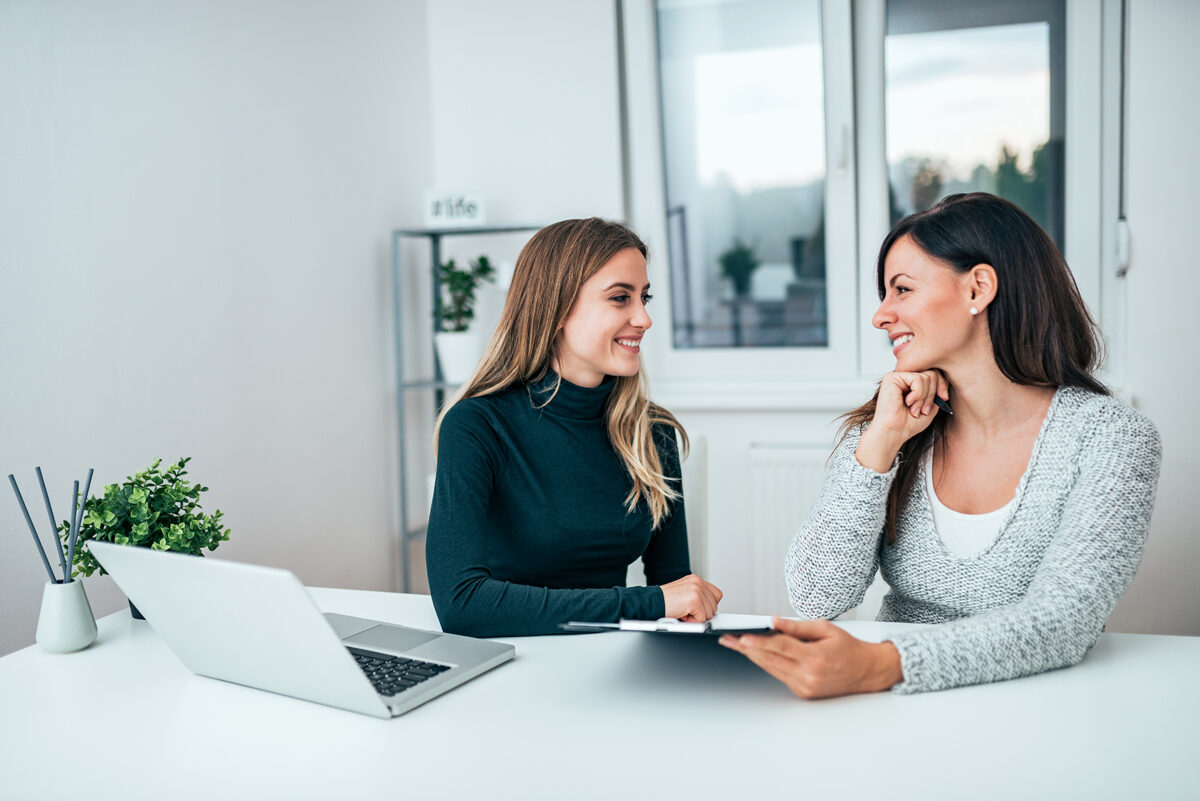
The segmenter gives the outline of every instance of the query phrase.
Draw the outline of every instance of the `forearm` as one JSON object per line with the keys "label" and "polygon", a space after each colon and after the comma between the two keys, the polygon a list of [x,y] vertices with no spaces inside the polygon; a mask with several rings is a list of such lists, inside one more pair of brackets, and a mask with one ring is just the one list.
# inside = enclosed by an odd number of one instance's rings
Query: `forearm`
{"label": "forearm", "polygon": [[432,515],[426,545],[427,572],[433,603],[443,629],[447,632],[481,637],[529,635],[559,633],[558,625],[571,620],[590,621],[614,621],[620,618],[651,618],[663,616],[663,594],[657,587],[623,588],[555,589],[505,580],[494,575],[485,546],[487,523],[480,517],[461,514],[452,517],[447,514]]}
{"label": "forearm", "polygon": [[[1077,543],[1064,544],[1050,550],[1044,558],[1043,567],[1019,602],[961,619],[890,637],[900,652],[905,682],[893,689],[906,694],[1023,677],[1079,663],[1098,639],[1108,618],[1133,577],[1141,557],[1144,532],[1134,528],[1099,551],[1085,550]],[[1063,554],[1071,544],[1077,550]]]}
{"label": "forearm", "polygon": [[1134,576],[1141,557],[1148,518],[1138,519],[1105,513],[1072,519],[1078,508],[1068,510],[1069,529],[1059,533],[1021,601],[965,618],[891,637],[900,652],[906,681],[894,690],[905,694],[1023,677],[1079,663],[1098,639],[1108,618]]}
{"label": "forearm", "polygon": [[1101,635],[1105,614],[1066,614],[1042,603],[1023,603],[915,631],[907,631],[890,638],[900,656],[904,681],[893,688],[895,692],[909,694],[1018,678],[1077,664]]}
{"label": "forearm", "polygon": [[887,641],[872,645],[872,654],[873,658],[868,672],[863,681],[863,692],[879,692],[891,689],[904,681],[904,675],[901,654],[893,642]]}
{"label": "forearm", "polygon": [[785,578],[792,606],[796,613],[807,618],[832,618],[857,605],[874,578],[889,492],[895,469],[880,473],[860,465],[853,452],[855,442],[844,442],[835,454],[821,496],[807,519],[792,540],[785,561]]}
{"label": "forearm", "polygon": [[868,469],[880,474],[887,473],[891,470],[900,449],[906,441],[901,434],[884,430],[880,427],[873,426],[864,431],[855,450],[855,457],[859,464]]}
{"label": "forearm", "polygon": [[597,589],[553,589],[513,583],[480,575],[451,577],[430,571],[431,593],[436,611],[444,631],[478,637],[524,636],[562,633],[559,624],[572,620],[610,622],[623,618],[654,619],[664,616],[663,593],[658,587],[617,587]]}

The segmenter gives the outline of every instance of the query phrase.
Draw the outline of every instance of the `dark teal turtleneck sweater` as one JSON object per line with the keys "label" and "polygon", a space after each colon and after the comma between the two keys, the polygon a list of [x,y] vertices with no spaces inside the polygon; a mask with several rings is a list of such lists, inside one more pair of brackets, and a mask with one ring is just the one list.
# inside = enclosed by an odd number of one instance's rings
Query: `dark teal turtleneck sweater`
{"label": "dark teal turtleneck sweater", "polygon": [[[563,380],[552,400],[542,408],[557,377],[552,372],[540,383],[458,402],[447,414],[440,429],[436,482],[426,544],[427,569],[433,603],[444,631],[482,637],[559,633],[558,624],[568,621],[614,621],[621,618],[656,619],[665,613],[661,585],[690,574],[683,501],[672,502],[669,517],[654,531],[644,502],[627,514],[624,500],[633,483],[608,439],[603,417],[604,405],[613,384],[610,378],[598,388],[583,388]],[[679,458],[672,428],[660,425],[654,434],[665,474],[679,479]],[[649,587],[625,587],[628,564],[642,556]]]}

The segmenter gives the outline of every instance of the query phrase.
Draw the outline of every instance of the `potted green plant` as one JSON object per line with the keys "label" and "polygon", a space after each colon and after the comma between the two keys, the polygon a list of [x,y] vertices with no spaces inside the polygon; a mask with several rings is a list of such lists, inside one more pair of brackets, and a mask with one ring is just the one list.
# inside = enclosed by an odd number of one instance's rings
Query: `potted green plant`
{"label": "potted green plant", "polygon": [[[126,478],[125,483],[106,485],[102,496],[87,498],[78,536],[72,573],[90,576],[98,570],[102,576],[105,571],[86,546],[88,541],[95,540],[201,555],[204,550],[214,550],[230,537],[230,529],[222,527],[222,511],[207,515],[200,510],[199,497],[209,488],[185,480],[188,456],[160,471],[161,459],[157,459],[146,469]],[[69,523],[64,521],[57,532],[64,541],[69,534]],[[131,602],[131,612],[135,618],[143,619]]]}
{"label": "potted green plant", "polygon": [[752,273],[757,269],[761,262],[757,258],[753,248],[743,243],[739,238],[735,238],[734,244],[719,257],[720,270],[722,277],[728,278],[732,281],[737,299],[747,298],[750,294]]}
{"label": "potted green plant", "polygon": [[458,267],[453,259],[439,266],[438,271],[442,294],[441,308],[439,312],[441,327],[435,338],[439,362],[444,380],[454,384],[466,382],[482,355],[482,338],[476,333],[468,330],[475,315],[476,291],[484,281],[494,281],[496,270],[486,255],[482,255],[464,268]]}

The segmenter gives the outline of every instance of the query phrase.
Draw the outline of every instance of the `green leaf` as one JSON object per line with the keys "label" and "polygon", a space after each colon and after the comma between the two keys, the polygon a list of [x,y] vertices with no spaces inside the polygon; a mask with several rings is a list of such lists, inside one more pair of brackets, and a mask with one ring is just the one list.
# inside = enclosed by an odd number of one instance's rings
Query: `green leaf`
{"label": "green leaf", "polygon": [[450,331],[465,331],[474,315],[474,308],[477,288],[481,282],[494,280],[495,271],[487,257],[483,254],[476,260],[471,262],[467,268],[458,268],[453,259],[439,266],[438,271],[442,293],[442,305],[439,316],[444,328]]}
{"label": "green leaf", "polygon": [[[212,550],[221,542],[229,539],[230,531],[221,527],[222,513],[218,510],[210,516],[203,513],[198,499],[209,487],[187,482],[185,468],[191,457],[186,457],[160,470],[161,459],[157,459],[147,468],[127,477],[124,483],[106,485],[103,494],[86,499],[74,566],[77,574],[88,576],[103,569],[87,549],[86,542],[93,539],[189,553],[199,553],[206,548]],[[65,521],[60,528],[60,538],[68,525]]]}

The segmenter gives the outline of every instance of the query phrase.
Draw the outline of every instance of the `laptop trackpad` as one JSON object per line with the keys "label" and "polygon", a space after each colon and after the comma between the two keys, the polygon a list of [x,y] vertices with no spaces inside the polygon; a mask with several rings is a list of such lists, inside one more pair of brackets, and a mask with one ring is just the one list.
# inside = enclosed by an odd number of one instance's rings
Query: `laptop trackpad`
{"label": "laptop trackpad", "polygon": [[343,643],[348,644],[379,648],[402,652],[409,651],[438,638],[439,634],[381,624],[344,639]]}

